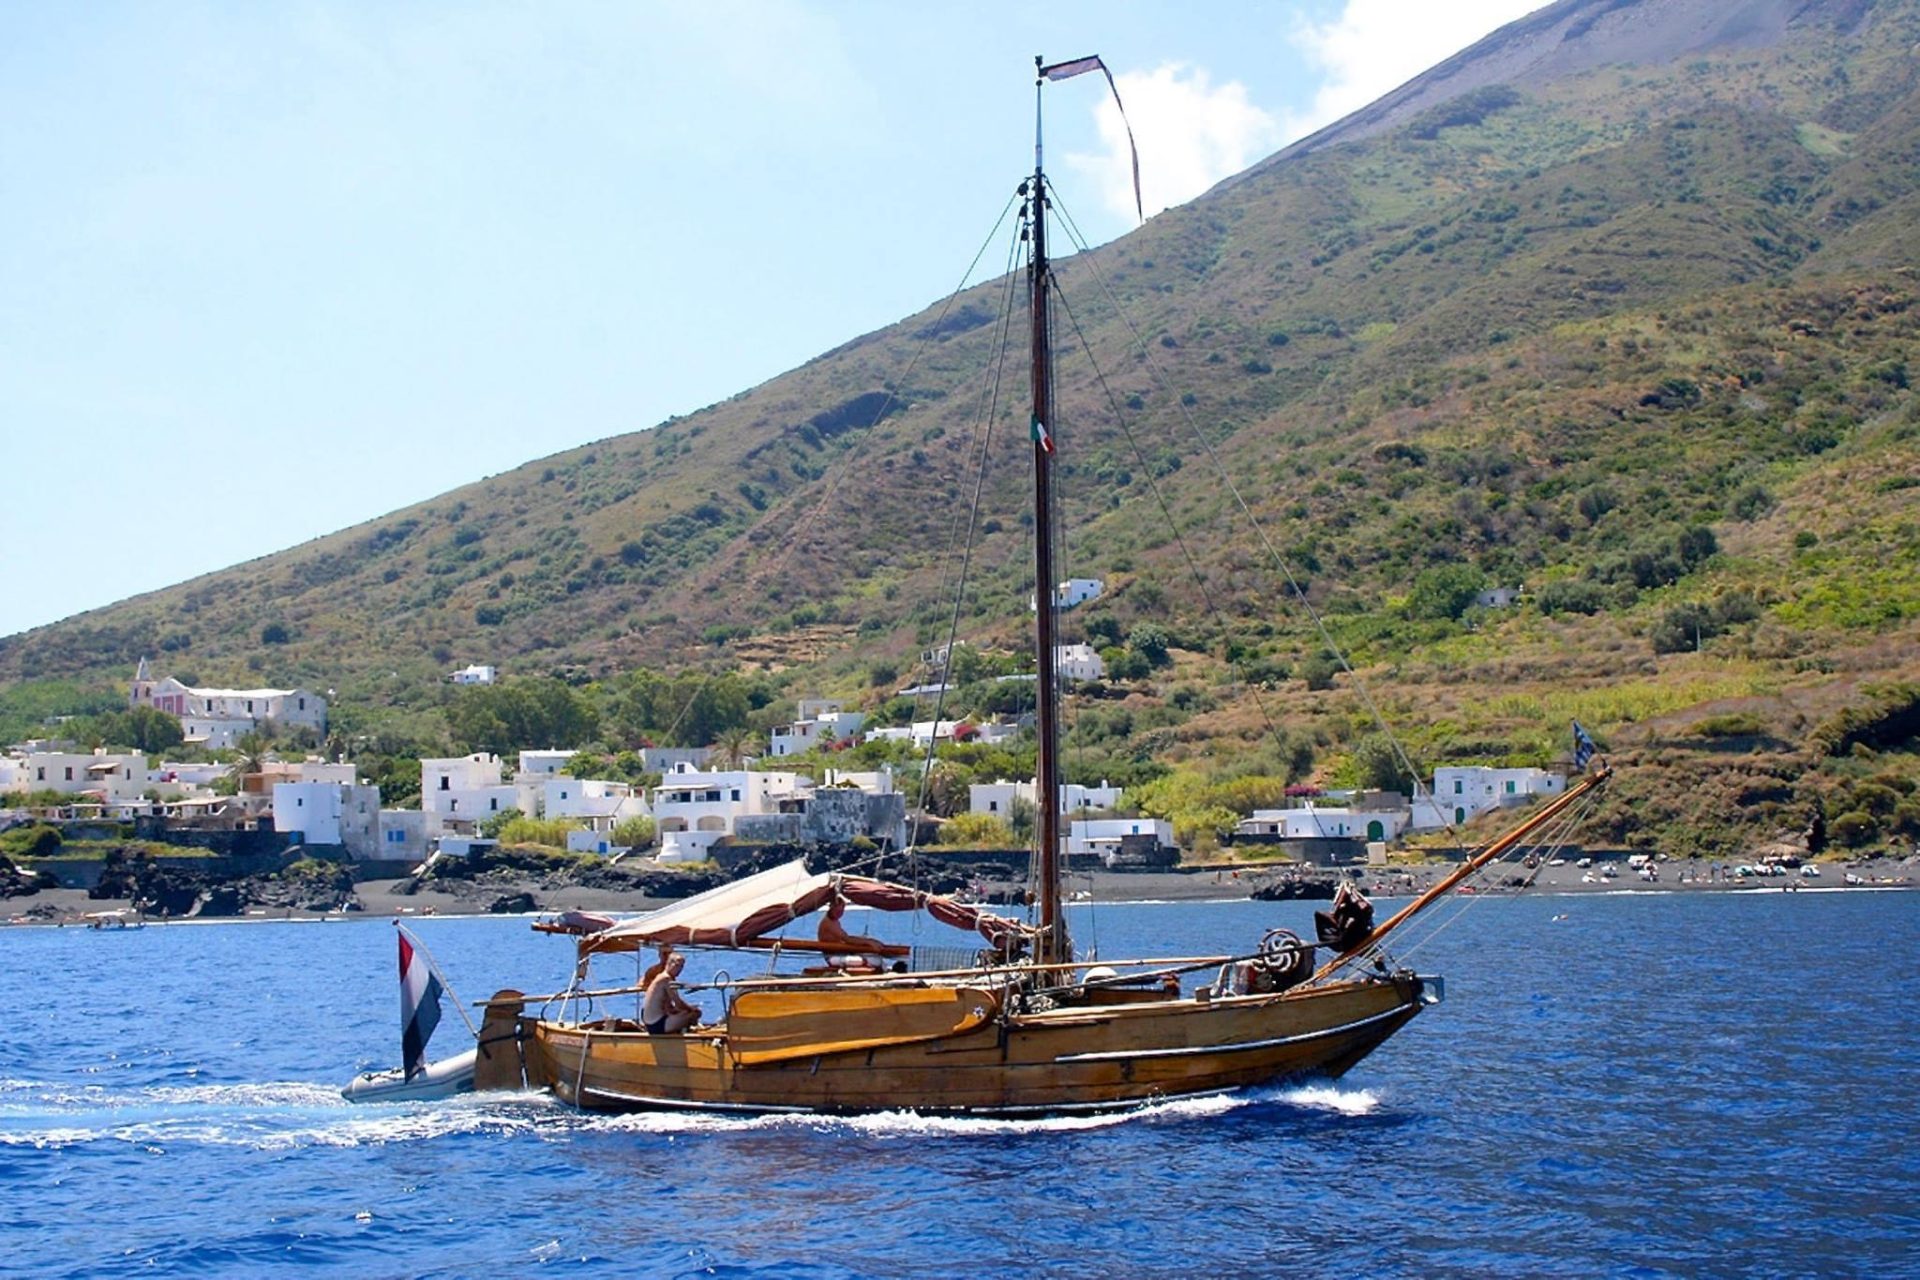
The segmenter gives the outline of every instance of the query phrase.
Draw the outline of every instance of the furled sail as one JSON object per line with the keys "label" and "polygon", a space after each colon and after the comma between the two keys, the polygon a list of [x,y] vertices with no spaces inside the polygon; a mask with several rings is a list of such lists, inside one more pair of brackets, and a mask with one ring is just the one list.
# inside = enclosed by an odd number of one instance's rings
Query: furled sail
{"label": "furled sail", "polygon": [[986,913],[979,908],[903,886],[856,876],[811,873],[800,859],[705,892],[648,914],[585,933],[579,945],[583,954],[622,952],[662,943],[744,947],[841,897],[853,905],[893,912],[923,910],[946,925],[975,933],[997,948],[1010,949],[1031,933],[1023,923]]}

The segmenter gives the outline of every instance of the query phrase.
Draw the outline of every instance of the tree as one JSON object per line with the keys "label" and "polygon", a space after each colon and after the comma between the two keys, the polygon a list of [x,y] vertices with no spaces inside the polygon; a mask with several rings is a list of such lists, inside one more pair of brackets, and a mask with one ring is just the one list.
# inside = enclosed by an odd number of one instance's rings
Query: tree
{"label": "tree", "polygon": [[644,816],[636,816],[615,824],[611,833],[612,841],[615,845],[628,848],[643,848],[653,845],[656,834],[656,825],[654,819]]}
{"label": "tree", "polygon": [[266,736],[257,730],[251,730],[239,736],[235,743],[235,757],[231,763],[228,776],[233,780],[237,789],[243,785],[245,776],[262,773],[269,753],[270,744]]}
{"label": "tree", "polygon": [[991,815],[967,812],[954,815],[941,826],[939,836],[939,844],[944,847],[1005,848],[1017,847],[1013,834],[1006,823]]}
{"label": "tree", "polygon": [[1154,623],[1144,623],[1135,627],[1128,633],[1126,647],[1144,659],[1150,667],[1162,667],[1172,662],[1169,650],[1171,641],[1166,631]]}
{"label": "tree", "polygon": [[1398,753],[1385,735],[1375,733],[1362,738],[1355,745],[1352,752],[1357,784],[1364,789],[1400,792],[1404,794],[1411,794],[1413,780],[1404,770]]}
{"label": "tree", "polygon": [[1474,602],[1484,583],[1484,575],[1479,569],[1470,565],[1456,563],[1433,566],[1421,572],[1416,578],[1406,606],[1408,616],[1415,618],[1454,620],[1459,618]]}
{"label": "tree", "polygon": [[741,724],[724,729],[712,743],[714,750],[729,768],[740,768],[752,753],[757,741],[756,735]]}

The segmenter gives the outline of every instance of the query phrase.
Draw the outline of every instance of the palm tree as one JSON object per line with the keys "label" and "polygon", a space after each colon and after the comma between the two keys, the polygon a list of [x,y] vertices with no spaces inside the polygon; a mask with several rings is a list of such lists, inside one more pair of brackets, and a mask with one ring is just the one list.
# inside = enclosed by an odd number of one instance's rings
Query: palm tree
{"label": "palm tree", "polygon": [[730,768],[739,768],[744,764],[751,748],[758,738],[747,727],[737,726],[721,731],[713,745],[713,749],[726,763]]}
{"label": "palm tree", "polygon": [[262,773],[269,753],[270,740],[256,729],[243,734],[235,742],[236,755],[229,769],[229,776],[235,781],[236,791],[243,791],[246,775]]}

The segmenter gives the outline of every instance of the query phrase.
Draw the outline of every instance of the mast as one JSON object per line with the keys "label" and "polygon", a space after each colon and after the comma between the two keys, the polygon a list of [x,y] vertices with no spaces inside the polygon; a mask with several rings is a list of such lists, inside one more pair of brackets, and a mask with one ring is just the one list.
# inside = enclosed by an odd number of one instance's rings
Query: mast
{"label": "mast", "polygon": [[[1027,194],[1030,234],[1029,281],[1030,290],[1032,415],[1031,426],[1034,481],[1037,747],[1035,789],[1038,854],[1038,960],[1043,963],[1065,962],[1072,958],[1062,910],[1058,698],[1056,622],[1054,607],[1054,521],[1051,480],[1053,418],[1049,302],[1050,275],[1046,251],[1046,201],[1041,148],[1041,90],[1046,78],[1036,74],[1035,170]],[[1035,56],[1037,74],[1043,59]]]}

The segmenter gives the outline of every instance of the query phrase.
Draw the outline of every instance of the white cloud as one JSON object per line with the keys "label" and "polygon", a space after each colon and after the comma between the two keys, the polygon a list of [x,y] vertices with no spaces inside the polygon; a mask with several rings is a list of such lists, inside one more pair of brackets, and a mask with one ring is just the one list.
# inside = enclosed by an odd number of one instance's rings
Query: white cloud
{"label": "white cloud", "polygon": [[1290,140],[1303,136],[1369,103],[1501,27],[1541,6],[1542,0],[1348,0],[1338,16],[1325,24],[1302,23],[1293,40],[1325,76],[1309,107],[1289,115],[1285,135]]}
{"label": "white cloud", "polygon": [[[1281,122],[1249,101],[1246,89],[1236,81],[1214,86],[1205,69],[1174,62],[1150,71],[1117,74],[1117,87],[1132,122],[1140,156],[1142,199],[1147,216],[1197,196],[1223,178],[1239,172],[1277,148],[1281,140]],[[1095,114],[1104,150],[1097,154],[1069,153],[1066,163],[1097,182],[1104,206],[1131,223],[1136,215],[1126,128],[1110,96],[1103,99]]]}

